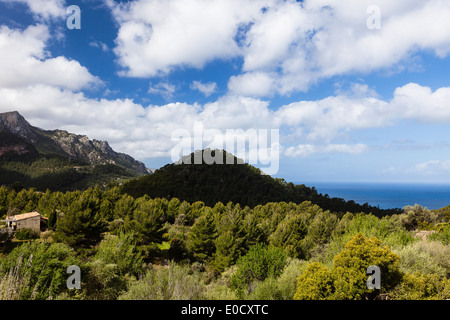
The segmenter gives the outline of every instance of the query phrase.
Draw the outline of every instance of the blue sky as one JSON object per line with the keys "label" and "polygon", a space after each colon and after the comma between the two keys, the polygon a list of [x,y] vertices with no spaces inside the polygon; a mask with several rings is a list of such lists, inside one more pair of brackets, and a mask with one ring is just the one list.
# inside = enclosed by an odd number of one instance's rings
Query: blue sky
{"label": "blue sky", "polygon": [[[100,140],[107,140],[116,151],[128,153],[152,169],[173,161],[173,150],[178,145],[172,136],[181,129],[194,135],[196,124],[215,131],[212,142],[205,141],[204,147],[222,147],[226,130],[280,130],[279,146],[272,140],[266,142],[280,161],[274,176],[295,182],[412,182],[433,183],[448,182],[450,174],[450,2],[442,0],[369,0],[310,0],[300,1],[278,0],[159,0],[116,1],[112,0],[0,0],[0,112],[18,110],[34,125],[47,129],[59,128]],[[71,4],[81,8],[81,29],[68,29],[66,23],[72,12],[65,11]],[[262,156],[255,165],[265,170]],[[260,146],[247,151],[257,153]]]}

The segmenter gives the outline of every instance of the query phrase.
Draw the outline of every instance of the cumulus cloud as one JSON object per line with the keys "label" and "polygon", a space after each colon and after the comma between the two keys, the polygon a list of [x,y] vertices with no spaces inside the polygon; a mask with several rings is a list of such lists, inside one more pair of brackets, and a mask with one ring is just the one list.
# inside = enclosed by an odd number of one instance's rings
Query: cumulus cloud
{"label": "cumulus cloud", "polygon": [[0,0],[0,2],[8,3],[12,4],[15,3],[19,3],[26,4],[31,13],[39,20],[48,20],[52,18],[64,18],[66,15],[66,0]]}
{"label": "cumulus cloud", "polygon": [[257,113],[262,116],[258,125],[264,128],[272,126],[271,114],[265,102],[248,98],[230,97],[203,105],[180,103],[171,103],[164,105],[155,105],[143,106],[129,99],[117,99],[113,100],[88,98],[82,92],[76,93],[66,89],[62,89],[47,85],[37,85],[19,88],[0,88],[0,112],[19,110],[33,125],[47,129],[63,129],[71,132],[88,135],[92,139],[107,140],[115,150],[127,153],[139,159],[143,159],[170,155],[171,148],[176,144],[172,139],[172,135],[176,130],[185,129],[193,135],[196,123],[203,123],[205,130],[213,129],[225,136],[227,129],[245,129],[254,128],[255,124],[254,120]]}
{"label": "cumulus cloud", "polygon": [[[444,1],[407,1],[379,1],[383,21],[381,30],[371,30],[366,27],[368,1],[362,1],[269,1],[215,1],[197,0],[189,2],[177,1],[137,0],[120,4],[109,2],[119,25],[115,51],[126,76],[146,77],[167,73],[180,66],[202,67],[211,60],[243,57],[242,72],[230,78],[228,85],[229,92],[215,101],[204,104],[173,103],[145,106],[128,99],[91,99],[79,91],[101,81],[78,62],[61,56],[53,57],[46,48],[50,35],[48,27],[40,24],[21,30],[0,26],[0,111],[20,110],[34,125],[49,129],[60,128],[111,142],[112,147],[141,159],[169,155],[174,143],[171,138],[173,132],[181,128],[193,133],[196,122],[204,124],[205,129],[219,129],[216,141],[229,129],[281,129],[283,154],[292,157],[304,157],[319,153],[344,153],[357,154],[368,151],[371,146],[346,139],[349,134],[358,130],[387,127],[405,119],[427,123],[450,124],[450,88],[432,89],[413,82],[397,88],[389,101],[381,99],[374,90],[362,83],[352,83],[349,90],[338,89],[334,95],[318,100],[297,101],[274,109],[261,97],[305,89],[313,82],[325,77],[352,72],[364,72],[380,68],[389,68],[417,50],[432,50],[442,58],[449,53],[447,32],[433,29],[447,27],[448,19],[438,19],[447,13],[449,5]],[[176,93],[177,86],[165,80],[149,84],[148,92],[170,98]],[[216,91],[216,82],[193,81],[190,87],[208,96]],[[418,165],[417,170],[446,166],[446,162],[431,162]]]}
{"label": "cumulus cloud", "polygon": [[[112,146],[119,151],[128,153],[140,159],[162,156],[169,156],[174,143],[171,139],[173,132],[180,129],[188,130],[193,136],[196,123],[201,123],[205,130],[212,129],[216,130],[216,136],[207,138],[221,142],[228,129],[280,129],[282,155],[293,157],[305,157],[319,153],[340,153],[359,154],[370,150],[371,146],[361,142],[356,142],[346,139],[347,135],[368,128],[384,128],[405,119],[421,122],[436,123],[450,123],[450,88],[442,88],[435,91],[415,84],[409,84],[395,90],[393,98],[389,101],[373,98],[350,97],[339,95],[315,101],[301,101],[286,105],[276,110],[270,109],[270,102],[255,98],[231,95],[224,96],[213,102],[203,104],[171,103],[163,105],[152,105],[144,106],[128,99],[90,99],[80,92],[76,93],[71,90],[44,84],[12,88],[0,88],[0,111],[18,110],[35,125],[48,129],[60,128],[73,132],[86,134],[92,138],[110,141]],[[427,113],[436,115],[426,117]],[[428,167],[434,164],[429,162]]]}
{"label": "cumulus cloud", "polygon": [[415,83],[410,83],[406,85],[398,88],[394,91],[394,98],[392,103],[397,109],[397,117],[417,119],[419,122],[441,124],[450,122],[450,88],[446,87],[440,88],[433,92],[431,88],[426,86],[421,86]]}
{"label": "cumulus cloud", "polygon": [[200,68],[214,59],[228,59],[240,55],[240,49],[235,40],[235,36],[240,27],[252,21],[253,17],[260,14],[259,10],[271,0],[242,1],[238,0],[218,0],[214,1],[204,0],[185,1],[169,0],[165,1],[151,0],[143,1],[135,1],[124,4],[108,1],[114,16],[120,25],[116,41],[117,46],[114,50],[118,57],[120,65],[124,68],[122,74],[135,77],[146,77],[166,74],[177,67],[184,66]]}
{"label": "cumulus cloud", "polygon": [[417,52],[422,51],[432,52],[439,57],[447,57],[450,51],[450,20],[450,2],[441,0],[380,0],[375,3],[380,13],[381,29],[368,28],[371,12],[367,9],[374,6],[373,0],[306,0],[301,2],[290,0],[214,0],[176,1],[138,0],[125,4],[108,1],[119,26],[115,52],[123,69],[122,74],[135,77],[147,77],[165,75],[178,68],[187,66],[201,68],[214,59],[224,60],[237,57],[243,60],[241,72],[230,78],[228,87],[231,93],[262,97],[270,96],[276,93],[284,95],[299,91],[305,91],[318,81],[338,75],[367,73],[376,70],[391,70],[406,67]]}
{"label": "cumulus cloud", "polygon": [[251,72],[240,75],[231,77],[228,84],[228,88],[233,94],[237,95],[252,96],[254,97],[269,96],[276,92],[276,85],[273,78],[269,74],[261,72]]}
{"label": "cumulus cloud", "polygon": [[62,56],[54,57],[46,50],[46,44],[50,37],[49,29],[43,25],[37,25],[35,26],[30,26],[24,30],[11,29],[6,26],[0,26],[0,70],[2,70],[0,77],[0,87],[18,87],[39,84],[45,84],[57,86],[73,90],[78,90],[93,84],[99,84],[101,81],[90,73],[87,69],[78,62],[74,60],[70,60]]}
{"label": "cumulus cloud", "polygon": [[282,107],[275,112],[276,116],[280,118],[283,123],[295,128],[302,128],[301,135],[299,138],[304,138],[308,141],[331,141],[339,135],[347,131],[370,128],[384,127],[392,124],[395,119],[392,115],[392,111],[388,102],[374,98],[368,98],[352,99],[345,96],[332,96],[321,100],[296,102]]}

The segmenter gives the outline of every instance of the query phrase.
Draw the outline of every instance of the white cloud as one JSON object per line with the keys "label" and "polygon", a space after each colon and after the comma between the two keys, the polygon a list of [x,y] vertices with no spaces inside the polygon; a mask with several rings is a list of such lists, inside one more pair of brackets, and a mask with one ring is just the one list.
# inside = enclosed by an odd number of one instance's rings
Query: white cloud
{"label": "white cloud", "polygon": [[150,84],[150,86],[148,90],[148,93],[159,95],[160,95],[166,99],[169,99],[173,97],[173,95],[176,91],[176,86],[167,82],[158,82],[158,83],[154,85]]}
{"label": "white cloud", "polygon": [[[450,29],[450,21],[444,17],[450,15],[450,3],[438,0],[424,1],[391,1],[377,1],[381,14],[382,30],[369,30],[366,25],[368,16],[367,9],[374,1],[356,1],[352,0],[336,1],[332,0],[318,1],[307,0],[302,3],[281,2],[269,10],[266,16],[256,23],[248,34],[249,45],[244,55],[244,72],[264,72],[273,79],[274,87],[279,93],[284,94],[296,91],[305,91],[318,80],[338,75],[353,73],[367,73],[375,70],[397,68],[419,50],[432,51],[441,58],[447,56],[450,48],[450,34],[444,31]],[[282,27],[286,20],[286,28]],[[266,94],[273,93],[269,90]]]}
{"label": "white cloud", "polygon": [[389,167],[383,170],[382,173],[391,176],[416,178],[420,177],[429,179],[432,178],[442,179],[446,181],[450,175],[450,160],[430,160],[403,167]]}
{"label": "white cloud", "polygon": [[99,84],[100,80],[96,77],[90,74],[88,70],[76,61],[68,59],[62,56],[55,57],[51,57],[50,53],[45,49],[46,43],[50,38],[50,34],[47,27],[43,25],[38,25],[34,26],[30,26],[23,31],[9,28],[6,26],[0,26],[0,71],[0,87],[18,87],[39,84],[45,84],[57,86],[74,90],[78,90],[94,84]]}
{"label": "white cloud", "polygon": [[206,0],[181,1],[171,0],[163,1],[153,0],[143,0],[120,4],[108,1],[114,15],[120,26],[116,41],[115,53],[118,57],[120,65],[124,67],[124,75],[136,77],[145,77],[165,74],[177,67],[184,66],[202,68],[206,63],[215,59],[228,59],[239,55],[240,49],[234,38],[240,26],[250,22],[258,14],[261,7],[274,0],[239,1],[235,0],[218,0],[214,1]]}
{"label": "white cloud", "polygon": [[348,131],[361,129],[383,127],[388,126],[394,120],[391,116],[390,106],[387,102],[373,98],[366,98],[352,99],[345,96],[333,96],[317,101],[306,101],[296,102],[282,107],[276,111],[275,115],[280,118],[282,122],[294,128],[301,127],[302,138],[308,141],[325,141],[329,142],[338,136]]}
{"label": "white cloud", "polygon": [[[215,59],[224,60],[240,56],[243,60],[241,73],[230,78],[229,87],[231,93],[259,97],[271,96],[275,93],[288,94],[298,91],[306,91],[313,84],[320,80],[338,75],[368,73],[377,70],[391,71],[407,67],[418,51],[434,52],[438,57],[446,57],[450,52],[450,18],[450,2],[442,0],[380,0],[375,3],[371,0],[306,0],[301,2],[290,0],[214,0],[176,1],[138,0],[125,4],[118,4],[110,0],[109,4],[120,26],[115,51],[124,70],[123,74],[136,77],[144,77],[164,75],[179,67],[190,67],[201,68],[207,63]],[[367,10],[372,4],[380,8],[381,30],[367,28],[367,20],[371,17]]]}
{"label": "white cloud", "polygon": [[269,125],[265,122],[270,121],[270,114],[266,103],[247,98],[229,98],[201,106],[195,104],[173,103],[161,106],[151,106],[144,107],[128,99],[117,99],[113,100],[88,98],[82,93],[77,93],[47,85],[38,85],[19,88],[0,88],[0,112],[16,110],[23,114],[32,125],[47,129],[63,129],[74,133],[85,134],[92,139],[107,140],[115,150],[127,153],[139,159],[144,159],[152,157],[169,156],[174,143],[171,139],[172,133],[178,129],[185,129],[192,133],[196,122],[206,123],[205,129],[212,128],[220,130],[224,135],[226,129],[239,128],[253,128],[255,114],[265,115],[264,120],[260,120],[262,125]]}
{"label": "white cloud", "polygon": [[440,161],[442,160],[430,160],[416,165],[415,168],[418,171],[428,173],[433,173],[437,168],[440,172],[442,170],[446,171],[450,171],[450,160]]}
{"label": "white cloud", "polygon": [[229,81],[228,86],[229,91],[234,94],[239,95],[258,97],[272,95],[276,90],[274,81],[272,77],[268,74],[261,72],[249,72],[236,76],[232,76]]}
{"label": "white cloud", "polygon": [[[393,99],[387,101],[374,97],[363,97],[352,92],[335,96],[331,96],[321,100],[293,102],[278,109],[274,114],[283,123],[292,128],[297,138],[302,138],[312,142],[322,141],[329,142],[338,137],[355,130],[371,128],[380,128],[394,125],[400,121],[406,119],[428,124],[450,124],[450,87],[440,88],[433,92],[430,88],[414,83],[410,83],[395,90]],[[368,91],[363,86],[362,90],[377,96],[374,92]]]}
{"label": "white cloud", "polygon": [[47,20],[53,18],[62,18],[66,17],[66,0],[0,0],[0,2],[11,3],[19,3],[26,4],[33,15],[39,20]]}
{"label": "white cloud", "polygon": [[415,83],[410,83],[395,90],[394,97],[392,104],[397,108],[397,116],[404,118],[415,119],[420,122],[441,124],[450,122],[450,87],[446,87],[440,88],[433,92],[430,87],[421,86]]}
{"label": "white cloud", "polygon": [[364,152],[369,149],[367,145],[363,144],[350,145],[344,144],[336,144],[320,145],[304,144],[300,144],[300,145],[288,147],[284,153],[286,156],[293,157],[307,157],[313,154],[322,153],[342,153],[359,154]]}
{"label": "white cloud", "polygon": [[[218,129],[224,136],[227,129],[280,129],[283,154],[292,157],[303,157],[319,153],[343,153],[358,154],[368,151],[370,147],[361,141],[350,141],[347,136],[356,131],[369,128],[381,128],[395,124],[404,119],[434,123],[450,123],[450,107],[446,101],[450,101],[450,88],[442,88],[433,92],[428,88],[412,83],[397,89],[391,102],[375,98],[349,97],[342,95],[315,101],[299,101],[272,111],[269,102],[254,98],[229,95],[223,96],[214,102],[203,104],[171,103],[164,105],[154,105],[144,106],[127,99],[89,99],[82,93],[75,93],[70,90],[43,84],[13,88],[0,88],[0,112],[19,110],[32,124],[48,129],[61,128],[72,132],[86,134],[91,138],[111,141],[112,146],[119,151],[128,153],[140,159],[161,156],[169,156],[174,143],[171,139],[172,132],[180,128],[193,133],[195,122],[203,123],[205,129]],[[427,118],[425,114],[436,114]],[[219,133],[216,141],[221,141]]]}
{"label": "white cloud", "polygon": [[89,42],[89,45],[92,47],[100,49],[104,52],[108,52],[109,51],[109,47],[104,42],[98,41],[92,40],[94,41]]}
{"label": "white cloud", "polygon": [[217,85],[215,82],[202,83],[201,81],[193,81],[193,82],[190,86],[191,89],[193,90],[197,90],[199,91],[207,97],[214,93],[216,91]]}

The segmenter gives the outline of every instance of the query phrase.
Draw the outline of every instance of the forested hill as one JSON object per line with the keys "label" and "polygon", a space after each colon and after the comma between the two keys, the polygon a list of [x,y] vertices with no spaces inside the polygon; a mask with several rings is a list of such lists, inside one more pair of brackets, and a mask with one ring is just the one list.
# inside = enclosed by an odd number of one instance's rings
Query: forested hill
{"label": "forested hill", "polygon": [[[385,210],[365,204],[361,205],[351,201],[345,201],[339,198],[331,198],[326,195],[319,194],[315,189],[302,185],[295,185],[280,179],[273,178],[267,175],[262,175],[259,169],[245,163],[238,164],[238,159],[233,156],[233,164],[185,164],[180,161],[176,164],[169,164],[157,170],[152,174],[128,181],[122,186],[122,192],[137,198],[146,195],[155,198],[176,198],[192,203],[196,201],[202,201],[209,206],[213,206],[218,202],[226,203],[230,201],[245,206],[253,207],[271,202],[289,202],[300,203],[304,201],[310,201],[324,209],[336,212],[359,212],[372,213],[377,216],[382,216],[401,212],[401,209],[391,209]],[[231,156],[225,152],[223,156]],[[192,160],[195,154],[190,154]]]}

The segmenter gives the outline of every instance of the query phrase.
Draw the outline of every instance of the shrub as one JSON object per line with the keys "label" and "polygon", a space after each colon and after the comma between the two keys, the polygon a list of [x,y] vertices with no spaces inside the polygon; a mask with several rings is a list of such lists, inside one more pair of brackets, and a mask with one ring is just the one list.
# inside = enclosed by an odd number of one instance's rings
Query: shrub
{"label": "shrub", "polygon": [[[80,265],[75,259],[73,250],[66,245],[59,243],[49,245],[45,243],[41,243],[33,241],[14,248],[7,257],[1,260],[0,273],[3,277],[17,269],[29,273],[29,280],[27,286],[20,295],[20,299],[46,299],[56,297],[62,290],[66,290],[66,283],[67,277],[66,270],[69,265]],[[23,266],[22,261],[28,261],[27,265]]]}
{"label": "shrub", "polygon": [[142,270],[143,259],[140,253],[136,251],[136,246],[131,233],[121,233],[117,236],[109,235],[100,244],[94,259],[102,260],[107,264],[113,264],[117,266],[116,270],[120,276],[125,274],[136,275]]}
{"label": "shrub", "polygon": [[410,233],[404,229],[398,221],[399,217],[385,217],[381,219],[373,215],[361,214],[353,214],[347,213],[339,222],[333,232],[330,242],[320,246],[315,246],[311,252],[311,260],[320,262],[330,267],[332,267],[334,257],[345,249],[345,245],[358,233],[368,237],[374,237],[382,241],[383,244],[387,245],[391,248],[401,248],[410,243],[414,242],[414,239]]}
{"label": "shrub", "polygon": [[297,289],[293,299],[298,300],[323,300],[329,298],[332,294],[334,290],[334,277],[331,271],[327,267],[323,265],[318,262],[312,262],[300,276],[297,281]]}
{"label": "shrub", "polygon": [[231,277],[236,273],[237,269],[236,265],[235,265],[223,271],[220,275],[214,282],[210,283],[207,287],[204,295],[205,299],[212,300],[236,300],[238,299],[235,291],[231,289],[229,285]]}
{"label": "shrub", "polygon": [[397,252],[400,257],[400,266],[403,272],[413,273],[418,272],[426,274],[437,274],[442,277],[450,275],[450,248],[437,241],[418,241],[405,247]]}
{"label": "shrub", "polygon": [[358,232],[345,246],[345,249],[334,257],[332,269],[327,267],[318,262],[312,262],[298,280],[297,289],[294,299],[324,299],[353,300],[374,298],[379,290],[369,290],[366,283],[367,279],[366,270],[371,265],[376,265],[380,268],[382,276],[382,290],[388,290],[397,285],[401,278],[401,273],[399,267],[399,257],[389,250],[388,246],[381,246],[381,240],[374,238],[368,238]]}
{"label": "shrub", "polygon": [[449,245],[450,243],[450,226],[447,225],[437,232],[432,234],[428,236],[428,239],[431,240],[439,241],[445,245]]}
{"label": "shrub", "polygon": [[283,297],[277,279],[273,278],[274,277],[270,277],[261,282],[257,282],[255,287],[248,297],[248,299],[253,300],[282,300]]}
{"label": "shrub", "polygon": [[274,247],[267,247],[262,244],[256,244],[251,247],[246,255],[240,258],[237,263],[237,271],[231,278],[230,284],[232,289],[234,289],[237,293],[238,297],[242,297],[246,292],[251,291],[250,284],[255,281],[263,281],[267,278],[272,277],[276,278],[281,274],[286,263],[286,256],[282,249]]}
{"label": "shrub", "polygon": [[296,291],[297,281],[298,278],[307,267],[309,262],[303,260],[293,259],[289,259],[281,275],[277,279],[278,284],[281,295],[281,300],[292,300],[294,297]]}
{"label": "shrub", "polygon": [[237,300],[236,292],[232,290],[229,286],[225,284],[213,283],[208,286],[204,294],[205,299],[210,300]]}
{"label": "shrub", "polygon": [[342,296],[339,291],[339,285],[336,284],[337,298],[352,299],[359,299],[367,296],[368,292],[366,284],[367,277],[366,272],[367,268],[371,265],[375,265],[379,267],[382,274],[382,287],[386,290],[388,290],[397,284],[401,276],[399,265],[401,259],[386,246],[381,246],[382,241],[374,237],[368,238],[359,233],[345,245],[345,250],[336,256],[333,263],[339,277],[339,284],[341,284],[344,278],[345,286],[350,285],[351,289]]}
{"label": "shrub", "polygon": [[450,299],[450,280],[446,278],[441,279],[437,274],[432,274],[410,273],[406,273],[402,279],[401,284],[390,293],[389,298],[397,300],[441,300]]}
{"label": "shrub", "polygon": [[82,272],[85,274],[84,279],[84,286],[82,282],[82,293],[81,295],[82,299],[93,300],[115,300],[121,294],[126,291],[127,285],[127,278],[124,276],[120,276],[118,268],[116,264],[108,263],[101,259],[98,259],[87,263],[88,272]]}
{"label": "shrub", "polygon": [[[31,263],[31,259],[28,261],[23,262],[23,254],[17,260],[15,265],[11,268],[4,274],[0,274],[0,300],[16,300],[23,299],[30,286],[30,270],[26,266],[27,263]],[[35,299],[35,291],[34,289],[29,297],[31,299]]]}
{"label": "shrub", "polygon": [[30,229],[24,228],[16,231],[15,236],[16,239],[21,240],[30,240],[39,238],[39,233],[37,233]]}
{"label": "shrub", "polygon": [[167,268],[163,267],[158,269],[154,268],[148,271],[142,280],[134,281],[129,288],[128,292],[121,295],[118,299],[125,300],[195,300],[202,299],[204,294],[205,288],[201,275],[197,272],[193,272],[189,266],[183,266],[170,262]]}
{"label": "shrub", "polygon": [[427,225],[436,223],[440,219],[439,214],[433,211],[428,210],[425,206],[425,208],[417,204],[413,206],[404,206],[404,213],[400,215],[401,222],[405,229],[412,230],[417,229],[421,225]]}
{"label": "shrub", "polygon": [[251,284],[253,288],[245,297],[245,299],[256,300],[292,300],[296,291],[297,279],[307,267],[308,262],[301,260],[289,258],[283,271],[279,277],[269,277],[262,281],[255,281]]}

